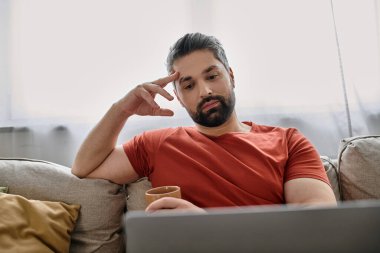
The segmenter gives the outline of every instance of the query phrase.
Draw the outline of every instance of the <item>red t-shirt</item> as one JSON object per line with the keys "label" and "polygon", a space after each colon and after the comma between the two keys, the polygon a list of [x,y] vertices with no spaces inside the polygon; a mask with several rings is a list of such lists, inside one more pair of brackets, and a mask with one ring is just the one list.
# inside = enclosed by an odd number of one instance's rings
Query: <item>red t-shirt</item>
{"label": "red t-shirt", "polygon": [[169,185],[177,185],[181,187],[182,197],[200,207],[218,207],[275,204],[285,204],[284,193],[284,183],[289,180],[297,178],[312,178],[321,180],[330,184],[318,153],[312,145],[300,132],[293,128],[286,128],[257,125],[251,122],[243,122],[252,127],[251,131],[246,133],[234,132],[215,137],[211,137],[198,132],[195,127],[183,127],[163,129],[144,132],[123,145],[124,150],[137,174],[141,177],[148,177],[154,187]]}

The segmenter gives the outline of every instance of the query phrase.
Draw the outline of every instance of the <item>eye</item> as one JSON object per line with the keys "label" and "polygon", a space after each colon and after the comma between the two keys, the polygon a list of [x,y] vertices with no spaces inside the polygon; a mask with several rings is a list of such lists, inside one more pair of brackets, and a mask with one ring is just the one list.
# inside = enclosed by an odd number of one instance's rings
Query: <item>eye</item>
{"label": "eye", "polygon": [[214,74],[207,77],[209,78],[206,79],[210,80],[213,80],[217,78],[218,76],[218,74]]}
{"label": "eye", "polygon": [[187,90],[188,90],[192,89],[194,85],[192,84],[194,83],[190,83],[185,85],[184,84],[184,89]]}

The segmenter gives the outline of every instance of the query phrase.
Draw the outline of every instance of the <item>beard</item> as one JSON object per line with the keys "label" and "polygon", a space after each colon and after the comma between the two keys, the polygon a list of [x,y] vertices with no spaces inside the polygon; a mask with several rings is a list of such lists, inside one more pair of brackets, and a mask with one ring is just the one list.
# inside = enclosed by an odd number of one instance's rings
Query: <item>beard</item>
{"label": "beard", "polygon": [[[231,115],[234,110],[235,104],[235,95],[233,91],[232,91],[230,96],[226,98],[222,96],[210,96],[205,98],[197,105],[196,112],[192,112],[187,109],[190,116],[194,122],[205,127],[216,127],[221,125],[227,121]],[[217,100],[220,104],[205,112],[202,109],[203,105],[212,100]]]}

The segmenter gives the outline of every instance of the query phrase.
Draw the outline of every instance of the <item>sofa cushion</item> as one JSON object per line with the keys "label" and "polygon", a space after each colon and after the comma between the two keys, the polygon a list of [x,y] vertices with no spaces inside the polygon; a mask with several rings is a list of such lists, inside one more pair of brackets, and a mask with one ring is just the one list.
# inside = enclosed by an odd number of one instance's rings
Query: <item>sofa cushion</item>
{"label": "sofa cushion", "polygon": [[1,252],[5,253],[22,252],[68,252],[70,244],[70,235],[74,228],[77,219],[80,205],[70,205],[59,202],[33,200],[29,200],[21,196],[17,195],[0,193],[0,238]]}
{"label": "sofa cushion", "polygon": [[338,158],[339,166],[338,165],[339,173],[339,180],[342,197],[343,200],[372,199],[380,199],[380,136],[358,136],[360,137],[346,138],[341,141],[340,149]]}
{"label": "sofa cushion", "polygon": [[122,216],[126,206],[125,195],[121,186],[105,180],[97,179],[80,179],[71,174],[71,169],[57,164],[41,161],[26,159],[0,159],[0,186],[5,186],[9,188],[9,193],[23,196],[30,199],[49,201],[60,201],[70,204],[79,204],[81,208],[76,226],[71,238],[70,252],[124,252],[124,247],[122,229]]}
{"label": "sofa cushion", "polygon": [[340,193],[339,186],[338,178],[337,159],[332,159],[326,156],[322,156],[320,157],[325,169],[327,175],[329,180],[336,199],[338,201],[342,200],[341,199]]}
{"label": "sofa cushion", "polygon": [[127,199],[127,209],[128,211],[139,210],[143,210],[146,208],[145,197],[145,192],[151,188],[152,188],[151,183],[147,178],[142,178],[134,182],[127,185],[127,190],[128,194]]}

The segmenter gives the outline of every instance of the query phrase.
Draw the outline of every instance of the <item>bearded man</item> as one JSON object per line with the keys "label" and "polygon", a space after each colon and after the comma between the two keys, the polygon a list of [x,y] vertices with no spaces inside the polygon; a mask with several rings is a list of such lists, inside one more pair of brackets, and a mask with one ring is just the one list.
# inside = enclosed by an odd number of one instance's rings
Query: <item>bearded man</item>
{"label": "bearded man", "polygon": [[[336,204],[333,192],[318,153],[311,143],[296,129],[260,125],[249,121],[241,122],[238,118],[235,110],[234,75],[221,44],[215,37],[197,33],[183,35],[172,47],[167,59],[168,76],[149,82],[138,85],[113,105],[90,133],[80,148],[73,165],[72,173],[79,177],[102,178],[120,184],[127,184],[143,177],[148,177],[154,187],[169,185],[177,185],[181,187],[182,199],[168,197],[157,200],[150,204],[146,210],[152,212],[163,209],[197,211],[203,212],[204,208],[259,205],[283,204],[287,203],[307,205]],[[144,132],[121,145],[115,145],[119,134],[131,115],[173,116],[173,111],[161,107],[154,101],[157,94],[169,100],[175,99],[164,88],[169,82],[173,82],[175,95],[194,121],[194,126],[160,129]]]}

